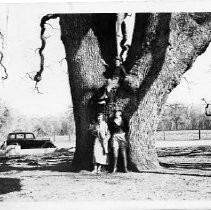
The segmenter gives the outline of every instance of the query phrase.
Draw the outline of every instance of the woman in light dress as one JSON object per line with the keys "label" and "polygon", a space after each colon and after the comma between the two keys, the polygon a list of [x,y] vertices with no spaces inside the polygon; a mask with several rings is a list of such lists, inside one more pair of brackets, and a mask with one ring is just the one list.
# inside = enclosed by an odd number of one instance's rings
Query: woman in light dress
{"label": "woman in light dress", "polygon": [[97,117],[97,121],[94,125],[92,129],[92,134],[95,136],[94,143],[93,161],[94,167],[93,173],[100,173],[102,165],[108,165],[108,141],[110,137],[110,132],[109,132],[107,123],[105,122],[103,113],[99,113]]}

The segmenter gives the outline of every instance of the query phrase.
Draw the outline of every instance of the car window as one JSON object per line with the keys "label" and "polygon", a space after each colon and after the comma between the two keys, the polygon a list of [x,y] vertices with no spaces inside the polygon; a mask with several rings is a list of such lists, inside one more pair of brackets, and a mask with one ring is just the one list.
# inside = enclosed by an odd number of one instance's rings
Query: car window
{"label": "car window", "polygon": [[26,139],[34,139],[34,138],[33,134],[26,134]]}
{"label": "car window", "polygon": [[16,138],[19,139],[24,139],[24,134],[16,134]]}
{"label": "car window", "polygon": [[15,139],[15,134],[10,134],[9,137],[9,139]]}

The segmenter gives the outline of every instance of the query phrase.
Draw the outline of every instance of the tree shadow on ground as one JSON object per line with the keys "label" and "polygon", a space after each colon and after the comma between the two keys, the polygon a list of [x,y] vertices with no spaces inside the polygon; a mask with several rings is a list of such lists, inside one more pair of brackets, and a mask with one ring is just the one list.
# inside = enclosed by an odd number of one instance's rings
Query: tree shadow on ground
{"label": "tree shadow on ground", "polygon": [[12,170],[19,171],[35,171],[33,170],[45,171],[47,170],[61,172],[74,172],[72,169],[71,164],[73,157],[74,152],[62,151],[64,152],[58,151],[60,152],[55,152],[51,154],[42,155],[38,156],[22,156],[10,158],[8,157],[1,158],[0,171],[1,172],[7,172]]}
{"label": "tree shadow on ground", "polygon": [[21,190],[20,179],[14,178],[0,178],[0,195],[6,194],[12,192],[16,191],[20,191]]}
{"label": "tree shadow on ground", "polygon": [[175,147],[165,147],[157,148],[157,153],[159,157],[168,157],[172,156],[194,157],[204,156],[206,157],[211,156],[211,147],[207,145],[208,146],[193,146]]}
{"label": "tree shadow on ground", "polygon": [[211,147],[209,146],[187,146],[185,147],[175,147],[157,148],[157,152],[158,156],[161,160],[160,161],[160,166],[166,169],[183,170],[207,171],[207,172],[211,171],[210,154],[211,156]]}
{"label": "tree shadow on ground", "polygon": [[179,169],[194,169],[207,171],[211,171],[211,163],[194,163],[196,162],[192,163],[168,163],[160,162],[160,166],[165,167],[163,168],[167,168],[170,169],[168,168],[174,169],[172,168]]}
{"label": "tree shadow on ground", "polygon": [[[64,172],[77,172],[72,169],[71,165],[74,153],[74,150],[60,149],[51,154],[39,155],[24,156],[14,157],[0,157],[0,172],[19,171],[17,172],[30,171],[41,171]],[[160,168],[154,171],[141,171],[141,172],[161,174],[173,174],[193,176],[202,176],[211,177],[211,163],[209,163],[209,155],[204,154],[204,149],[200,148],[201,153],[198,148],[194,148],[196,149],[190,151],[198,151],[198,155],[194,154],[194,160],[190,155],[185,155],[178,157],[173,157],[170,155],[176,151],[173,148],[168,151],[169,156],[167,156],[161,148],[159,155],[160,159]],[[0,193],[2,188],[2,182],[0,178]],[[184,153],[184,147],[179,151]],[[11,182],[16,186],[15,182]]]}

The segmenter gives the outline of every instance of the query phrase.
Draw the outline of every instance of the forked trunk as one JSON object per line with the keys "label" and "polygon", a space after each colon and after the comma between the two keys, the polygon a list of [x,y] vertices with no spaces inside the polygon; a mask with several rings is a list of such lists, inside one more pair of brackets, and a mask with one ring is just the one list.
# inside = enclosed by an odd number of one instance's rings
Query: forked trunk
{"label": "forked trunk", "polygon": [[[130,148],[129,152],[130,168],[133,170],[152,169],[158,167],[158,162],[154,144],[154,136],[162,111],[162,107],[166,100],[167,96],[171,91],[180,81],[182,74],[190,68],[197,56],[204,52],[210,41],[211,35],[210,14],[189,14],[183,13],[167,14],[137,14],[133,40],[125,66],[130,75],[123,83],[117,91],[111,97],[110,102],[106,108],[110,115],[115,108],[122,109],[125,116],[128,119],[130,128],[129,134]],[[96,113],[96,108],[91,99],[98,89],[104,85],[107,77],[111,75],[114,68],[114,60],[116,51],[115,40],[115,14],[68,14],[64,15],[60,15],[60,22],[62,34],[62,40],[65,46],[74,111],[76,126],[76,151],[73,163],[75,169],[92,169],[92,138],[88,129],[90,124]]]}

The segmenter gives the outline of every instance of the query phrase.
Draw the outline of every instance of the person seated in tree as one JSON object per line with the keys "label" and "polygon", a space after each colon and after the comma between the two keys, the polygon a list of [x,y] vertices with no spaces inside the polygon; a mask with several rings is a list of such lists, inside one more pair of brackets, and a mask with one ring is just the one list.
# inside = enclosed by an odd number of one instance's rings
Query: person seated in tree
{"label": "person seated in tree", "polygon": [[127,172],[127,147],[128,145],[127,138],[126,136],[129,130],[129,127],[127,121],[123,119],[122,115],[122,111],[118,110],[115,113],[114,118],[112,119],[109,127],[110,127],[111,134],[112,136],[111,141],[111,145],[113,152],[114,163],[113,168],[113,172],[114,174],[117,170],[117,165],[119,150],[121,152],[123,159],[124,172]]}
{"label": "person seated in tree", "polygon": [[135,21],[135,13],[119,13],[117,14],[116,25],[116,32],[117,58],[115,58],[121,62],[116,63],[116,66],[120,66],[119,65],[124,63],[127,57],[128,52],[132,42],[132,38],[134,29]]}
{"label": "person seated in tree", "polygon": [[107,84],[106,84],[97,91],[95,97],[95,101],[94,101],[96,104],[97,105],[96,110],[97,113],[105,113],[105,108],[108,101],[108,94],[106,86],[107,88]]}
{"label": "person seated in tree", "polygon": [[98,113],[97,116],[97,122],[91,127],[92,133],[95,137],[94,141],[93,160],[94,168],[93,173],[100,173],[101,171],[101,166],[104,165],[104,166],[108,165],[108,141],[110,137],[110,133],[108,127],[108,126],[104,119],[104,114],[102,113]]}
{"label": "person seated in tree", "polygon": [[117,79],[120,81],[122,81],[122,79],[124,79],[127,74],[126,70],[124,66],[119,59],[116,58],[115,64],[116,62],[115,68],[113,73],[113,77],[112,77],[114,80]]}
{"label": "person seated in tree", "polygon": [[100,93],[97,100],[97,104],[101,107],[104,107],[107,103],[108,95],[111,91],[113,89],[117,89],[119,86],[121,82],[127,75],[126,69],[125,69],[124,65],[123,65],[127,57],[127,54],[129,49],[131,45],[134,27],[135,19],[135,14],[125,13],[118,13],[117,15],[115,27],[116,29],[116,52],[117,54],[115,60],[115,65],[114,69],[112,73],[112,78],[108,78],[106,85],[103,86],[101,94]]}
{"label": "person seated in tree", "polygon": [[[106,104],[107,104],[109,96],[109,94],[113,89],[117,89],[119,86],[120,82],[124,79],[127,74],[127,73],[123,65],[120,64],[115,67],[112,78],[107,79],[107,81],[105,85],[99,89],[99,90],[96,97],[97,99],[98,110],[104,112]],[[117,64],[117,61],[116,62]]]}
{"label": "person seated in tree", "polygon": [[115,67],[113,72],[113,76],[110,82],[109,80],[107,88],[109,92],[112,88],[117,88],[122,79],[124,79],[127,74],[126,70],[124,66],[124,63],[127,57],[127,54],[131,45],[134,27],[135,19],[135,14],[123,13],[119,13],[117,14],[116,23],[116,50]]}
{"label": "person seated in tree", "polygon": [[118,82],[119,78],[118,76],[118,79],[108,79],[106,84],[100,88],[99,89],[95,94],[93,102],[95,103],[96,107],[96,113],[101,112],[105,114],[106,106],[109,100],[110,95],[112,90],[117,88],[118,86],[119,80]]}

